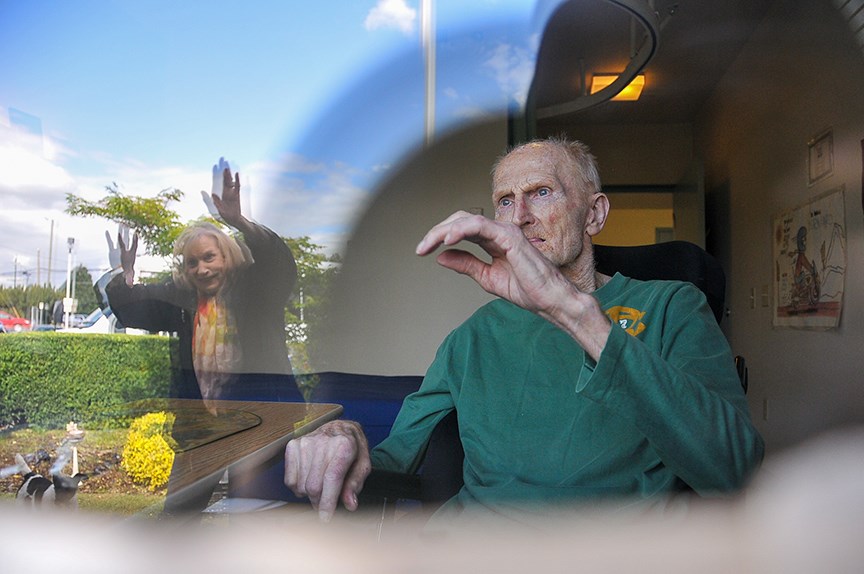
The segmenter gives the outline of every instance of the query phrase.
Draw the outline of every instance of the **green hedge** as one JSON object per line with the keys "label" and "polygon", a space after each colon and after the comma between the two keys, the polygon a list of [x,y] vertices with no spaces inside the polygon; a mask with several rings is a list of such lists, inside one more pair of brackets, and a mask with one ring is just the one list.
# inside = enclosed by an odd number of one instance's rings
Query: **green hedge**
{"label": "green hedge", "polygon": [[0,426],[25,422],[36,427],[59,428],[71,421],[92,425],[109,417],[117,405],[138,399],[167,396],[171,378],[168,337],[113,334],[109,335],[46,332],[42,333],[21,333],[0,335]]}

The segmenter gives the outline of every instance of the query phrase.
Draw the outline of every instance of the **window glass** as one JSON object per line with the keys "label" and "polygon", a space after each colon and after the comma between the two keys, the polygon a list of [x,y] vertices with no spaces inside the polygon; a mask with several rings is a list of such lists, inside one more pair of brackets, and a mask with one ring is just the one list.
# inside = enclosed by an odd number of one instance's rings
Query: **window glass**
{"label": "window glass", "polygon": [[[427,141],[483,117],[506,114],[524,104],[532,76],[543,18],[556,3],[512,0],[466,3],[455,0],[430,1],[432,22],[424,28],[421,2],[408,0],[183,3],[130,1],[61,3],[40,1],[0,5],[0,193],[4,204],[0,214],[0,303],[5,331],[24,333],[21,339],[1,341],[0,425],[8,434],[0,440],[3,493],[13,495],[24,474],[14,455],[19,454],[34,471],[72,473],[72,456],[91,477],[82,487],[83,498],[114,481],[125,494],[144,496],[132,509],[150,507],[149,494],[164,492],[164,481],[155,486],[120,463],[132,459],[127,432],[135,417],[117,405],[173,393],[171,356],[179,341],[170,328],[135,328],[122,324],[106,303],[105,286],[119,263],[108,254],[117,244],[117,205],[101,216],[91,215],[107,197],[156,200],[167,209],[149,236],[142,236],[135,265],[136,281],[168,281],[172,264],[171,242],[158,234],[209,215],[200,192],[210,193],[214,179],[210,168],[223,156],[240,175],[242,213],[291,241],[300,274],[286,311],[286,336],[293,371],[299,375],[317,370],[304,351],[313,339],[327,282],[337,270],[353,224],[372,198],[377,184]],[[69,214],[76,200],[90,207],[90,216]],[[138,423],[172,426],[170,418]],[[123,338],[130,333],[143,336],[137,343]]]}

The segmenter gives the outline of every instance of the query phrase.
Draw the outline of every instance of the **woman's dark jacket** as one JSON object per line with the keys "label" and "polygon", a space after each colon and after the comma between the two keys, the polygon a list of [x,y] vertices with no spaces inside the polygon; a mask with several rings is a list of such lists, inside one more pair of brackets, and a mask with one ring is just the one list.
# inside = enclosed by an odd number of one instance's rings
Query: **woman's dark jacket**
{"label": "woman's dark jacket", "polygon": [[[237,338],[242,354],[241,366],[225,398],[249,400],[289,400],[298,396],[286,347],[284,311],[296,283],[297,267],[291,251],[280,237],[265,227],[256,225],[257,233],[244,235],[244,242],[252,253],[254,261],[251,265],[235,270],[223,297],[236,322]],[[127,286],[122,274],[113,278],[106,288],[109,305],[122,325],[154,332],[161,331],[176,333],[177,337],[172,343],[172,360],[175,376],[171,386],[171,396],[183,398],[202,398],[193,367],[192,350],[193,326],[197,305],[195,290],[180,287],[170,280],[161,284]]]}

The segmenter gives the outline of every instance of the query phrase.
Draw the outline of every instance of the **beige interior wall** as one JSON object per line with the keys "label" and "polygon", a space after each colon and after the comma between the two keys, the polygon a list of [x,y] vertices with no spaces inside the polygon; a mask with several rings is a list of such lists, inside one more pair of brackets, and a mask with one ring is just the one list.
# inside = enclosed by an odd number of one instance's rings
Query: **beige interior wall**
{"label": "beige interior wall", "polygon": [[538,137],[545,137],[563,134],[586,143],[597,159],[603,186],[654,185],[676,185],[685,177],[693,162],[693,133],[691,124],[604,125],[586,125],[562,123],[554,126],[538,127]]}
{"label": "beige interior wall", "polygon": [[507,146],[507,120],[502,117],[489,123],[471,127],[436,142],[429,150],[393,168],[393,177],[377,191],[375,199],[356,225],[346,251],[342,270],[334,287],[327,331],[322,334],[316,359],[319,369],[368,374],[399,375],[424,374],[445,336],[491,298],[471,280],[438,266],[433,256],[421,258],[414,254],[414,249],[427,230],[457,210],[483,209],[488,216],[491,208],[491,165]]}
{"label": "beige interior wall", "polygon": [[[720,86],[696,131],[699,153],[705,156],[707,196],[715,220],[709,222],[710,233],[728,273],[727,301],[731,312],[723,324],[735,352],[745,354],[750,368],[750,406],[771,453],[836,425],[864,421],[864,272],[864,238],[861,189],[862,165],[861,143],[864,133],[864,58],[847,27],[829,0],[778,0],[757,30]],[[848,263],[843,314],[838,330],[812,331],[773,328],[771,303],[772,267],[771,216],[839,186],[845,186]],[[807,170],[808,140],[827,127],[833,127],[835,171],[832,176],[809,187]],[[756,292],[755,307],[751,308],[750,292]]]}

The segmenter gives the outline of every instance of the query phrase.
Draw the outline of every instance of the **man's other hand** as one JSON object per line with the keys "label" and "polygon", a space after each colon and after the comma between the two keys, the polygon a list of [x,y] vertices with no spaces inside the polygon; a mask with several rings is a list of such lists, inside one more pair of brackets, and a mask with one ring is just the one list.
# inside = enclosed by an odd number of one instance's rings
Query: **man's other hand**
{"label": "man's other hand", "polygon": [[358,496],[371,469],[368,442],[359,424],[355,422],[338,420],[326,423],[311,433],[290,441],[286,447],[284,483],[298,496],[307,496],[318,511],[321,520],[327,522],[331,519],[340,499],[348,510],[353,511],[358,507]]}

